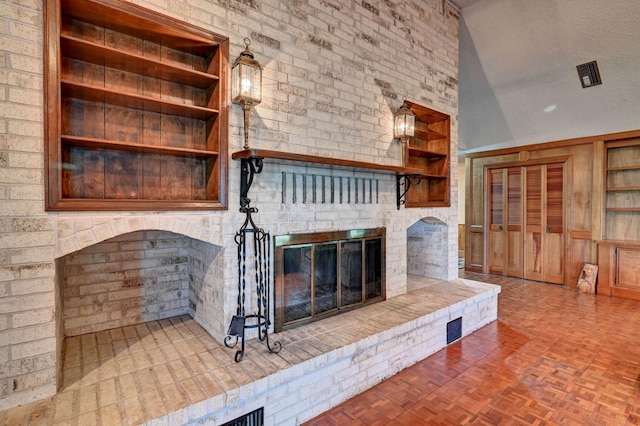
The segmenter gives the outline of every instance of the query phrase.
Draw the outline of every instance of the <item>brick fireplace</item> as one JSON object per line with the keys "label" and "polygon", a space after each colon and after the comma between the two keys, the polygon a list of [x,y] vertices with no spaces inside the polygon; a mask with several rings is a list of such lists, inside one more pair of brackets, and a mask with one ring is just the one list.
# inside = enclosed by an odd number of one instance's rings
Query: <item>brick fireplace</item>
{"label": "brick fireplace", "polygon": [[[245,218],[238,212],[240,171],[231,154],[242,146],[242,110],[231,105],[229,117],[228,211],[148,211],[48,212],[44,210],[43,64],[41,2],[9,6],[6,16],[12,42],[0,59],[0,69],[7,78],[1,83],[6,93],[0,113],[0,411],[55,395],[58,389],[64,337],[179,315],[194,318],[218,343],[223,340],[237,305],[237,258],[234,235]],[[264,67],[264,101],[252,110],[251,145],[275,150],[388,165],[401,165],[401,146],[392,136],[393,113],[410,92],[416,101],[451,115],[451,153],[457,151],[457,88],[458,20],[454,9],[440,1],[427,2],[416,8],[413,2],[370,4],[330,2],[293,4],[278,0],[274,4],[202,1],[202,8],[187,2],[132,1],[229,37],[231,59],[240,53],[244,36],[252,38],[252,50]],[[447,226],[441,234],[441,252],[429,261],[447,267],[438,272],[437,278],[457,278],[457,167],[451,167],[451,207],[396,209],[396,179],[390,174],[296,164],[268,164],[253,186],[251,197],[257,223],[274,236],[351,229],[385,228],[385,296],[387,300],[407,294],[408,256],[416,253],[408,244],[408,229],[427,218]],[[293,200],[293,177],[311,187],[313,179],[344,183],[343,197],[303,196],[302,188]],[[347,182],[351,182],[351,197],[347,198]],[[231,399],[239,398],[237,391],[229,393]],[[304,364],[307,374],[314,367]]]}

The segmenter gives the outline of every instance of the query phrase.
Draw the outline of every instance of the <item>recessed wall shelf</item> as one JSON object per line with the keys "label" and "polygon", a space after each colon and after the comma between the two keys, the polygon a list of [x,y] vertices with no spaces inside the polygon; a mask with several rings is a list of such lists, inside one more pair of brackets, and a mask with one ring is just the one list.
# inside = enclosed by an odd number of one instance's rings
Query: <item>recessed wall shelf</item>
{"label": "recessed wall shelf", "polygon": [[449,193],[450,189],[450,166],[449,162],[450,148],[450,119],[448,115],[409,101],[405,101],[415,116],[415,135],[408,140],[407,145],[405,163],[408,167],[420,169],[422,180],[408,189],[406,203],[407,207],[441,207],[450,205]]}
{"label": "recessed wall shelf", "polygon": [[226,209],[228,108],[227,104],[228,38],[122,0],[45,0],[45,113],[47,175],[46,210],[157,210]]}

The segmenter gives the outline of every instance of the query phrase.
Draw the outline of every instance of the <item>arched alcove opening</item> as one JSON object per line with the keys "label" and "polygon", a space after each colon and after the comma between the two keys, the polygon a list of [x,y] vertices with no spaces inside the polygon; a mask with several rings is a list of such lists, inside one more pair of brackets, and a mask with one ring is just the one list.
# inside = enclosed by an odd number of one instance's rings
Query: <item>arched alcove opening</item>
{"label": "arched alcove opening", "polygon": [[219,342],[224,338],[225,321],[222,247],[180,234],[159,230],[141,230],[120,235],[84,248],[57,259],[58,310],[59,347],[63,355],[58,368],[65,380],[58,379],[59,388],[68,386],[91,373],[91,368],[109,361],[120,351],[130,351],[133,364],[138,362],[133,355],[137,346],[158,345],[159,355],[165,356],[159,343],[163,340],[173,340],[163,328],[170,324],[173,330],[195,321],[205,330],[194,333],[208,333]]}
{"label": "arched alcove opening", "polygon": [[420,220],[407,229],[407,273],[414,275],[442,280],[447,280],[449,275],[448,248],[448,227],[446,223],[434,217],[428,217]]}

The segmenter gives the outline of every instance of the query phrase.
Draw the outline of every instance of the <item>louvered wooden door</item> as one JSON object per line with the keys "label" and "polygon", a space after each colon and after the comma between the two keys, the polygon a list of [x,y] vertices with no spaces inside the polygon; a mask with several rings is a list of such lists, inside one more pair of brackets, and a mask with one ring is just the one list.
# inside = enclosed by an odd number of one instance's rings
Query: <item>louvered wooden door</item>
{"label": "louvered wooden door", "polygon": [[489,194],[489,255],[488,264],[490,273],[519,277],[523,277],[523,264],[522,203],[522,167],[510,167],[509,168],[493,169],[488,170]]}
{"label": "louvered wooden door", "polygon": [[524,278],[560,284],[564,283],[564,236],[563,183],[564,167],[562,163],[536,166],[528,166],[524,168],[525,180],[525,209],[524,268]]}
{"label": "louvered wooden door", "polygon": [[497,274],[562,284],[564,280],[564,236],[563,183],[564,167],[562,163],[555,164],[489,169],[487,177],[488,209],[488,272]]}

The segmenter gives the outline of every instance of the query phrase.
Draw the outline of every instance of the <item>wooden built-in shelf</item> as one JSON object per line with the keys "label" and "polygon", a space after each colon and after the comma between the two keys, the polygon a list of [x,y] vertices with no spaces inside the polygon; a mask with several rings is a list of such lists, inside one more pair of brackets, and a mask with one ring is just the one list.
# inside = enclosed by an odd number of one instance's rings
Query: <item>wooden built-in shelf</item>
{"label": "wooden built-in shelf", "polygon": [[605,239],[603,240],[598,240],[594,241],[598,244],[603,245],[618,245],[632,247],[640,247],[640,241],[620,240],[609,240]]}
{"label": "wooden built-in shelf", "polygon": [[279,162],[312,163],[310,164],[356,169],[373,170],[378,172],[405,175],[410,175],[423,176],[424,171],[420,169],[416,168],[397,166],[341,159],[277,151],[258,149],[248,149],[232,153],[232,159],[236,160],[257,158],[262,159],[275,160]]}
{"label": "wooden built-in shelf", "polygon": [[189,157],[194,158],[206,158],[218,156],[218,153],[214,151],[205,151],[201,150],[163,146],[158,146],[106,140],[101,139],[61,135],[63,146],[73,146],[94,149],[107,149],[128,152],[159,154],[165,154],[173,156]]}
{"label": "wooden built-in shelf", "polygon": [[45,0],[45,113],[47,177],[46,209],[58,211],[93,210],[214,210],[227,208],[227,164],[229,39],[225,37],[123,0]]}
{"label": "wooden built-in shelf", "polygon": [[605,190],[610,192],[613,191],[640,191],[640,186],[631,186],[627,187],[609,187]]}
{"label": "wooden built-in shelf", "polygon": [[406,207],[431,207],[450,206],[449,196],[450,192],[450,116],[434,110],[412,102],[406,101],[406,103],[415,115],[415,129],[414,136],[408,140],[405,156],[405,163],[408,167],[421,169],[422,181],[416,185],[412,185],[407,194]]}
{"label": "wooden built-in shelf", "polygon": [[[441,120],[436,120],[434,116],[428,116],[430,122],[424,122],[416,121],[414,135],[414,137],[418,139],[431,140],[435,140],[445,138],[449,137],[444,133],[434,130],[428,127],[432,124],[438,123]],[[419,116],[417,120],[420,120]]]}
{"label": "wooden built-in shelf", "polygon": [[640,185],[640,138],[634,137],[605,142],[605,176],[606,174],[604,213],[604,239],[598,241],[598,259],[599,271],[597,292],[603,294],[640,300]]}
{"label": "wooden built-in shelf", "polygon": [[140,110],[201,120],[207,120],[217,117],[218,111],[213,109],[205,108],[194,105],[173,102],[157,98],[128,93],[95,86],[61,80],[62,97],[69,99],[73,98],[91,102],[100,102],[106,104],[113,105]]}
{"label": "wooden built-in shelf", "polygon": [[409,145],[408,149],[409,153],[410,156],[426,158],[445,158],[448,156],[447,155],[439,152],[429,151],[430,150],[415,148]]}
{"label": "wooden built-in shelf", "polygon": [[610,171],[621,171],[636,170],[640,170],[640,165],[632,165],[630,166],[625,166],[609,167],[605,170]]}
{"label": "wooden built-in shelf", "polygon": [[[192,69],[185,68],[116,49],[90,42],[68,35],[61,35],[60,42],[62,54],[66,57],[137,74],[143,74],[148,77],[156,78],[167,81],[178,81],[201,89],[205,89],[216,83],[219,76]],[[214,48],[218,44],[212,43],[210,47]]]}
{"label": "wooden built-in shelf", "polygon": [[640,207],[607,207],[606,210],[608,212],[640,212]]}

